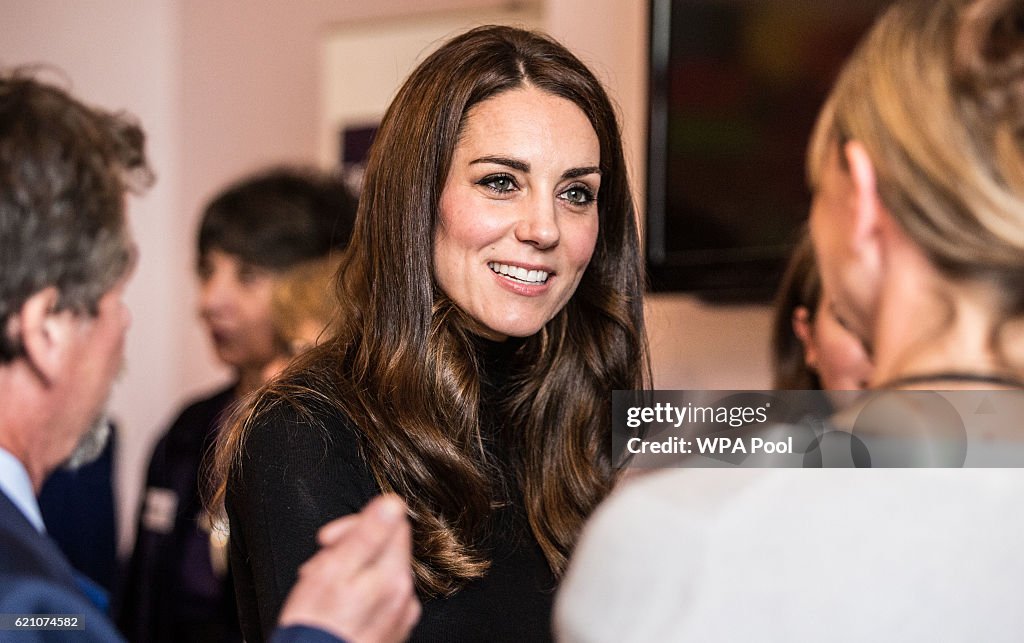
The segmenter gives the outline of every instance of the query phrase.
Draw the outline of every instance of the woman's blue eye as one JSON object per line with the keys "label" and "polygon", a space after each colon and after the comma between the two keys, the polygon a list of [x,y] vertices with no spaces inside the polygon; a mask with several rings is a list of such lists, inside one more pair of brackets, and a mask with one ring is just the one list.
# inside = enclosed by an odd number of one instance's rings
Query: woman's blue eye
{"label": "woman's blue eye", "polygon": [[564,191],[560,196],[573,205],[583,206],[588,205],[594,201],[594,194],[588,187],[581,185],[574,185]]}
{"label": "woman's blue eye", "polygon": [[480,180],[477,184],[485,186],[497,193],[506,193],[518,189],[514,178],[506,174],[500,174],[498,175],[490,175]]}

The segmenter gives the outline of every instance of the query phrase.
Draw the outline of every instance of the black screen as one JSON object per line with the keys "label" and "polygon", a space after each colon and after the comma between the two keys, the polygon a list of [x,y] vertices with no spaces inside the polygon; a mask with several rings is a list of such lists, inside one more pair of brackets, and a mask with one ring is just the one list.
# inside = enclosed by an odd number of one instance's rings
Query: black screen
{"label": "black screen", "polygon": [[647,221],[646,226],[648,267],[653,289],[694,292],[710,300],[769,301],[811,202],[804,173],[806,145],[818,111],[844,61],[886,1],[872,0],[825,2],[818,0],[653,0],[651,16],[651,63]]}

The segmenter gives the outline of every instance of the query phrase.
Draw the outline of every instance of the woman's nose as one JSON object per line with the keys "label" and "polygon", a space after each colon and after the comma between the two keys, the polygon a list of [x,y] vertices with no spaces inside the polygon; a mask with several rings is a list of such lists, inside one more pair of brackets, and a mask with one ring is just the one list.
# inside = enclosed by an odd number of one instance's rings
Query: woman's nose
{"label": "woman's nose", "polygon": [[551,198],[535,198],[523,203],[523,210],[515,231],[517,239],[522,242],[531,244],[539,249],[548,249],[557,245],[560,238],[560,232],[557,218],[556,207]]}

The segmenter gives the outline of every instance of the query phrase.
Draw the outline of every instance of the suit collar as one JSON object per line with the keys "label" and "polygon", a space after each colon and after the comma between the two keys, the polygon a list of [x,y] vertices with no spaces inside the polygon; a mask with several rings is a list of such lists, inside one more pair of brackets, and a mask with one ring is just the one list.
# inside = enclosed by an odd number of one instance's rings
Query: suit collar
{"label": "suit collar", "polygon": [[35,494],[27,471],[22,463],[12,454],[0,447],[0,489],[34,527],[41,533],[45,533],[45,527]]}

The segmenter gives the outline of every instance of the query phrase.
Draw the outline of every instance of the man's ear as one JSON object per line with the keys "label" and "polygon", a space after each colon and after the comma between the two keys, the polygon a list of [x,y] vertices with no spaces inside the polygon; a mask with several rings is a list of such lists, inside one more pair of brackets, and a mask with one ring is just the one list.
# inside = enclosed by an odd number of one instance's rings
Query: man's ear
{"label": "man's ear", "polygon": [[32,294],[14,317],[13,331],[17,335],[24,353],[23,357],[35,373],[47,384],[51,383],[57,376],[67,350],[68,342],[71,336],[73,316],[68,312],[56,313],[59,294],[55,287],[51,286]]}

